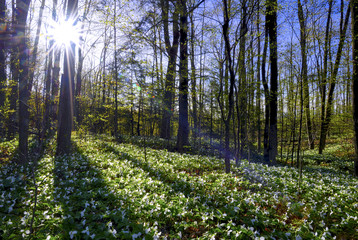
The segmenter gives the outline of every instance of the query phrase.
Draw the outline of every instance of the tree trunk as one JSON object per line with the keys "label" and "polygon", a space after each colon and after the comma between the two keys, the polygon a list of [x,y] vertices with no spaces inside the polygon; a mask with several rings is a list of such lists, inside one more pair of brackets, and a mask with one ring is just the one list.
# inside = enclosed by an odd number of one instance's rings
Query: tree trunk
{"label": "tree trunk", "polygon": [[238,138],[239,137],[238,141],[240,144],[239,149],[240,147],[239,155],[240,159],[243,158],[247,158],[247,123],[248,125],[247,118],[248,113],[247,108],[247,97],[248,93],[246,67],[246,60],[245,56],[246,52],[246,34],[248,30],[247,25],[247,20],[246,1],[242,1],[242,12],[240,32],[239,55],[239,80],[240,82],[238,92],[238,97],[237,101],[239,101],[240,107],[237,112],[238,116],[239,132]]}
{"label": "tree trunk", "polygon": [[325,112],[325,116],[324,120],[322,124],[321,134],[320,145],[319,153],[321,154],[325,146],[326,138],[331,119],[332,115],[333,102],[335,86],[336,84],[336,79],[338,72],[340,61],[342,54],[343,46],[345,41],[347,28],[348,28],[348,24],[350,12],[350,6],[348,6],[347,9],[343,30],[341,31],[340,38],[335,61],[332,74],[330,81],[329,89],[327,98],[327,102]]}
{"label": "tree trunk", "polygon": [[[1,30],[0,33],[0,108],[2,108],[5,104],[5,97],[6,77],[6,62],[5,41],[5,37],[6,31]],[[6,22],[6,7],[5,0],[0,0],[0,26],[5,26]],[[1,137],[5,136],[5,116],[0,113],[0,135]]]}
{"label": "tree trunk", "polygon": [[18,45],[19,66],[19,156],[19,163],[24,164],[28,162],[28,139],[29,117],[28,101],[30,96],[29,81],[29,61],[28,63],[29,54],[27,50],[26,23],[30,2],[30,0],[17,0],[16,3],[16,24],[15,31],[18,36],[23,36],[16,40]]}
{"label": "tree trunk", "polygon": [[[65,49],[64,60],[64,72],[62,76],[61,84],[59,108],[59,125],[57,139],[57,150],[56,154],[59,155],[70,154],[71,150],[71,135],[73,120],[73,95],[71,86],[73,85],[75,74],[75,43],[71,42],[69,49]],[[78,11],[78,0],[67,1],[67,20],[72,16],[76,16]]]}
{"label": "tree trunk", "polygon": [[173,105],[175,82],[175,73],[179,39],[180,34],[179,31],[177,2],[173,14],[173,37],[172,44],[170,43],[169,34],[169,19],[168,15],[169,9],[169,1],[161,0],[161,4],[163,20],[164,37],[166,49],[168,54],[168,64],[166,76],[164,93],[163,110],[163,114],[161,124],[161,130],[160,134],[161,138],[170,139],[171,137],[171,118],[173,111]]}
{"label": "tree trunk", "polygon": [[268,40],[268,33],[266,23],[265,25],[265,33],[264,46],[263,50],[261,70],[262,76],[262,81],[264,89],[265,103],[265,112],[264,133],[264,150],[263,154],[264,158],[264,161],[268,164],[270,160],[269,157],[269,119],[270,115],[269,92],[268,84],[266,78],[266,60],[267,56]]}
{"label": "tree trunk", "polygon": [[117,53],[117,37],[116,32],[117,34],[116,24],[117,18],[116,14],[116,10],[117,6],[116,7],[116,2],[115,0],[114,7],[114,17],[113,21],[114,39],[114,51],[115,77],[115,103],[114,122],[114,135],[117,139],[118,137],[118,72]]}
{"label": "tree trunk", "polygon": [[333,0],[329,0],[329,5],[327,21],[326,26],[325,36],[324,51],[323,68],[320,86],[321,98],[321,124],[320,135],[319,150],[319,154],[322,154],[325,144],[325,137],[326,137],[324,132],[325,126],[324,127],[325,120],[326,98],[327,79],[328,65],[328,57],[330,37],[330,30],[331,14],[332,10]]}
{"label": "tree trunk", "polygon": [[269,126],[270,124],[269,143],[269,158],[271,163],[274,164],[276,160],[278,143],[277,142],[277,100],[278,78],[277,55],[277,0],[271,0],[267,2],[266,11],[266,21],[268,32],[269,37],[270,57],[270,75],[271,73],[270,82],[270,102],[269,100],[270,108],[270,121]]}
{"label": "tree trunk", "polygon": [[353,59],[353,72],[352,76],[353,84],[352,91],[353,109],[354,129],[355,135],[354,139],[355,149],[355,154],[356,154],[354,162],[354,174],[357,178],[358,174],[358,0],[352,0],[352,27]]}
{"label": "tree trunk", "polygon": [[304,108],[306,115],[306,123],[307,127],[308,139],[310,149],[314,149],[314,142],[312,130],[312,126],[310,112],[309,90],[308,79],[307,53],[306,48],[307,37],[307,33],[304,15],[302,5],[300,0],[298,0],[298,15],[300,26],[300,44],[301,48],[302,66],[301,76],[303,84],[303,101]]}
{"label": "tree trunk", "polygon": [[[17,110],[18,88],[18,79],[19,75],[18,60],[19,56],[18,55],[17,45],[13,44],[12,46],[11,44],[12,51],[10,59],[10,61],[11,81],[9,82],[10,92],[9,100],[10,106],[10,114],[7,125],[7,137],[9,140],[14,138],[15,136],[16,130],[16,126],[17,120],[16,122],[17,113],[16,115]],[[16,17],[15,0],[12,0],[12,29],[16,29]],[[13,36],[13,40],[16,40],[15,36]]]}
{"label": "tree trunk", "polygon": [[177,141],[177,147],[179,152],[184,152],[186,146],[189,146],[189,133],[188,110],[188,48],[187,44],[188,40],[187,41],[188,29],[188,16],[187,9],[186,0],[180,0],[181,9],[180,14],[180,52],[179,75],[180,73],[179,80],[180,78],[179,87],[179,123]]}
{"label": "tree trunk", "polygon": [[191,31],[191,78],[192,86],[191,91],[192,97],[193,117],[194,127],[192,131],[194,140],[195,142],[198,134],[198,123],[197,98],[196,79],[195,55],[195,36],[194,25],[193,12],[190,13]]}

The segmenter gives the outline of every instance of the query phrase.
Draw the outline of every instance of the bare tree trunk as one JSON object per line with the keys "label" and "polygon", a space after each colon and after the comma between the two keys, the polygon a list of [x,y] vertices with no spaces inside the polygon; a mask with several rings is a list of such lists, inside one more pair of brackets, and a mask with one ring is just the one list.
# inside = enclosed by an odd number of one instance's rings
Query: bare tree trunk
{"label": "bare tree trunk", "polygon": [[268,33],[266,23],[265,26],[265,32],[264,47],[263,51],[261,71],[262,75],[262,81],[264,89],[265,103],[265,112],[264,133],[264,151],[263,153],[265,162],[268,163],[270,162],[269,155],[269,119],[270,115],[269,92],[268,84],[266,78],[266,60],[267,56],[268,40]]}
{"label": "bare tree trunk", "polygon": [[312,130],[312,126],[310,112],[309,90],[308,79],[307,55],[306,47],[307,37],[307,33],[305,20],[302,5],[300,0],[298,0],[298,14],[300,25],[300,43],[301,47],[302,65],[301,77],[303,82],[303,97],[304,103],[303,101],[304,108],[306,115],[306,123],[307,127],[308,139],[310,149],[314,149],[314,142]]}
{"label": "bare tree trunk", "polygon": [[330,30],[331,14],[332,10],[333,0],[329,0],[329,5],[327,21],[326,25],[324,49],[324,60],[323,58],[324,63],[321,80],[320,86],[321,98],[321,126],[320,135],[319,150],[319,154],[322,154],[325,144],[325,138],[326,136],[324,134],[325,130],[324,122],[325,124],[325,120],[326,98],[327,79],[328,65],[328,58],[330,35]]}
{"label": "bare tree trunk", "polygon": [[350,12],[350,6],[348,6],[347,9],[343,30],[341,31],[339,43],[336,58],[333,69],[332,75],[330,81],[329,89],[327,98],[327,102],[325,112],[325,118],[322,124],[322,128],[319,153],[323,153],[322,152],[325,146],[326,138],[328,130],[332,115],[333,101],[335,87],[336,83],[336,79],[338,72],[340,61],[342,54],[343,46],[345,41],[347,28],[348,28],[348,24]]}
{"label": "bare tree trunk", "polygon": [[30,0],[17,0],[16,3],[16,24],[15,31],[18,36],[22,36],[18,39],[16,39],[18,43],[19,69],[19,156],[19,163],[24,164],[28,162],[28,138],[29,118],[28,101],[30,96],[29,81],[29,54],[27,50],[26,52],[27,46],[26,27],[26,23],[30,2]]}
{"label": "bare tree trunk", "polygon": [[270,102],[269,100],[270,108],[270,118],[269,149],[269,158],[271,163],[274,164],[276,161],[278,141],[277,140],[277,100],[278,78],[277,55],[277,0],[271,0],[267,2],[266,11],[266,21],[268,32],[269,37],[270,57],[270,70],[271,68],[270,75],[271,73],[270,82]]}
{"label": "bare tree trunk", "polygon": [[117,6],[116,7],[116,2],[115,0],[114,7],[114,17],[113,21],[114,39],[114,49],[115,53],[114,54],[115,72],[115,103],[114,122],[114,135],[117,139],[118,137],[118,72],[117,53],[117,39],[116,31],[117,33],[116,24],[117,18],[116,14],[117,14],[116,10]]}
{"label": "bare tree trunk", "polygon": [[247,124],[248,126],[247,117],[248,112],[247,109],[247,102],[248,90],[246,68],[246,34],[248,30],[247,25],[247,11],[246,0],[241,3],[242,5],[241,10],[242,14],[241,19],[240,33],[239,48],[239,57],[238,61],[239,73],[239,85],[237,95],[237,103],[240,107],[237,106],[238,122],[238,129],[239,155],[239,159],[247,157]]}
{"label": "bare tree trunk", "polygon": [[191,77],[192,87],[191,91],[192,97],[193,117],[194,127],[192,131],[194,140],[195,143],[198,133],[198,121],[197,100],[196,77],[195,56],[195,37],[193,13],[192,11],[189,15],[190,16],[191,30],[191,42],[190,40],[191,46],[191,55]]}
{"label": "bare tree trunk", "polygon": [[[1,31],[0,34],[0,108],[4,106],[5,104],[5,91],[4,91],[6,87],[6,62],[5,41],[5,37],[6,31]],[[5,25],[6,23],[6,7],[5,0],[0,0],[0,26]],[[5,116],[0,114],[0,135],[1,137],[5,136]]]}
{"label": "bare tree trunk", "polygon": [[[10,59],[10,61],[11,81],[9,82],[10,92],[9,100],[10,106],[10,114],[7,125],[7,138],[12,140],[15,136],[16,130],[16,119],[17,113],[16,115],[17,110],[18,88],[18,82],[19,72],[18,63],[17,59],[18,59],[17,45],[13,44],[12,46],[11,44],[12,51]],[[12,0],[12,28],[14,31],[16,24],[16,17],[15,0]],[[15,40],[15,37],[12,38]]]}
{"label": "bare tree trunk", "polygon": [[[57,139],[57,150],[56,154],[59,155],[70,154],[71,148],[71,135],[73,120],[73,98],[72,88],[75,76],[75,56],[75,43],[71,42],[70,47],[65,50],[64,61],[64,72],[62,76],[61,87],[60,99],[59,106],[59,125]],[[67,18],[70,18],[72,16],[76,16],[78,11],[78,0],[67,1]]]}
{"label": "bare tree trunk", "polygon": [[354,128],[355,136],[354,140],[355,148],[355,152],[356,154],[354,162],[354,174],[357,178],[358,174],[358,0],[352,0],[352,7],[351,5],[352,11],[352,37],[353,47],[352,45],[353,51],[353,77],[352,75],[353,83],[352,91],[353,109]]}
{"label": "bare tree trunk", "polygon": [[257,54],[258,58],[257,63],[257,86],[256,103],[257,127],[257,150],[260,154],[261,150],[261,83],[260,85],[261,80],[260,75],[261,63],[260,59],[261,51],[261,47],[260,28],[260,4],[258,4],[257,15],[257,26],[256,24],[257,30],[257,36],[258,34],[257,41],[257,45],[258,43],[257,50]]}
{"label": "bare tree trunk", "polygon": [[173,105],[175,82],[175,73],[179,39],[180,33],[179,34],[178,15],[178,11],[177,7],[178,3],[174,3],[176,4],[173,14],[173,37],[172,44],[170,43],[169,34],[169,19],[168,15],[169,9],[169,1],[161,0],[161,4],[163,20],[163,24],[165,45],[167,50],[168,56],[168,64],[166,76],[164,93],[163,110],[163,114],[161,124],[161,131],[160,135],[162,138],[169,139],[171,138],[171,118],[173,111]]}
{"label": "bare tree trunk", "polygon": [[180,80],[179,85],[179,123],[177,139],[177,147],[179,152],[184,152],[186,146],[189,146],[189,133],[188,110],[188,48],[187,44],[188,42],[187,38],[188,32],[188,17],[186,0],[180,0],[180,51],[179,76]]}

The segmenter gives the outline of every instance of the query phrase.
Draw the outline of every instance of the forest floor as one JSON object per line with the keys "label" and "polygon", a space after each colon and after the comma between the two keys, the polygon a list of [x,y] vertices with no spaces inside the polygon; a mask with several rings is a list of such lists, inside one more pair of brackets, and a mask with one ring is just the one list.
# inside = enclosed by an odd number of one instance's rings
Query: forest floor
{"label": "forest floor", "polygon": [[[358,179],[344,171],[345,163],[341,170],[337,171],[338,158],[328,159],[327,154],[323,157],[308,151],[305,156],[306,165],[303,169],[301,181],[298,169],[286,166],[272,166],[244,161],[237,167],[233,167],[233,174],[225,174],[222,159],[207,156],[182,154],[126,143],[119,144],[107,136],[73,136],[73,152],[70,156],[54,157],[55,142],[49,142],[44,154],[36,155],[37,163],[26,166],[19,166],[6,161],[15,151],[16,141],[0,143],[0,238],[5,239],[189,239],[195,238],[210,239],[358,239]],[[154,141],[147,145],[156,145]]]}

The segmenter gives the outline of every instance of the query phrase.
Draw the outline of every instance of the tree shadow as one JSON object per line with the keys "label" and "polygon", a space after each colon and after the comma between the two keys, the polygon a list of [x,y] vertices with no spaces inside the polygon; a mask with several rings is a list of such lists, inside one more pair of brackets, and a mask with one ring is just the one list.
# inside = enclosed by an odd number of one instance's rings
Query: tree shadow
{"label": "tree shadow", "polygon": [[100,169],[94,167],[92,159],[84,153],[75,142],[72,142],[72,152],[74,153],[69,156],[56,157],[54,161],[54,201],[57,202],[62,210],[62,225],[60,231],[63,239],[69,239],[73,237],[75,239],[132,239],[132,233],[143,232],[143,226],[131,220],[133,217],[131,210],[123,207],[124,197],[116,195],[110,190]]}
{"label": "tree shadow", "polygon": [[[171,233],[176,228],[175,224],[182,221],[191,222],[196,222],[196,227],[189,227],[183,230],[183,237],[189,239],[202,236],[205,232],[210,231],[207,224],[202,220],[203,211],[218,213],[218,209],[224,212],[225,217],[219,220],[214,218],[213,223],[217,224],[216,220],[222,224],[226,223],[233,222],[239,225],[251,223],[250,221],[256,216],[250,215],[248,214],[249,206],[242,207],[240,210],[236,211],[237,205],[224,196],[226,194],[219,194],[223,190],[219,189],[211,188],[211,184],[206,182],[196,188],[194,188],[192,183],[184,179],[178,179],[177,172],[173,173],[170,172],[150,164],[143,159],[141,159],[126,152],[120,151],[107,143],[103,142],[101,145],[101,149],[112,153],[117,156],[119,160],[127,160],[133,163],[133,165],[143,170],[148,173],[148,177],[155,179],[161,182],[170,189],[168,199],[170,201],[174,200],[179,195],[184,195],[187,200],[192,202],[191,207],[192,208],[187,210],[193,213],[191,217],[174,216],[174,220],[166,222],[159,227],[163,235]],[[190,171],[190,169],[180,169],[177,171],[183,171],[191,177],[198,178],[193,181],[200,181],[198,177],[209,172],[205,172],[201,169]],[[251,192],[260,191],[257,189],[233,184],[227,187],[228,191],[235,190],[239,191],[244,190],[250,190]],[[262,225],[257,228],[258,230],[262,230],[270,225],[268,223],[266,226]],[[212,182],[216,182],[214,178]],[[243,202],[240,206],[244,206]],[[257,211],[262,212],[262,210]]]}
{"label": "tree shadow", "polygon": [[[18,145],[11,154],[9,152],[9,161],[2,165],[0,165],[0,239],[17,239],[21,238],[20,230],[25,230],[29,225],[31,234],[33,233],[35,225],[34,224],[34,219],[36,216],[36,208],[23,200],[32,199],[33,203],[37,201],[38,175],[38,163],[44,156],[46,149],[42,148],[36,139],[31,139],[29,142],[28,162],[24,164],[19,164]],[[20,224],[21,221],[26,221],[28,224]]]}

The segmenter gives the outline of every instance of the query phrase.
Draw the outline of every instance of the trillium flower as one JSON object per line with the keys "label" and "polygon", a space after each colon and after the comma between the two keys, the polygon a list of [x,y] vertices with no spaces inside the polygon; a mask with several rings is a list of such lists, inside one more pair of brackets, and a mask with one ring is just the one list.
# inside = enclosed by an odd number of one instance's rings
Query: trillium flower
{"label": "trillium flower", "polygon": [[82,231],[82,233],[86,233],[87,235],[91,234],[89,232],[88,225],[85,230]]}
{"label": "trillium flower", "polygon": [[70,238],[71,240],[74,236],[75,235],[77,234],[77,231],[71,231],[69,232]]}

